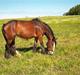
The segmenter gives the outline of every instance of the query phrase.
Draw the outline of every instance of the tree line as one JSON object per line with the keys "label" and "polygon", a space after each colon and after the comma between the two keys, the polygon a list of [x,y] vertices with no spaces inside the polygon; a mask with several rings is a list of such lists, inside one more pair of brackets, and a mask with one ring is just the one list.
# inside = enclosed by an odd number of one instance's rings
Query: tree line
{"label": "tree line", "polygon": [[77,5],[69,9],[70,10],[62,15],[80,15],[80,4]]}

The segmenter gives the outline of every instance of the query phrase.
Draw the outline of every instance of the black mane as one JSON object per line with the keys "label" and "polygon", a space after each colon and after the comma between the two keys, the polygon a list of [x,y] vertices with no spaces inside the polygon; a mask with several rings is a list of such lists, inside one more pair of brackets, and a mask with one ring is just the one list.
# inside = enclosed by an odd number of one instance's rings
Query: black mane
{"label": "black mane", "polygon": [[40,19],[39,18],[36,18],[32,19],[32,21],[40,21]]}
{"label": "black mane", "polygon": [[55,45],[56,43],[56,39],[52,30],[48,24],[44,23],[45,26],[48,31],[48,35],[50,33],[52,35],[53,39],[51,40],[55,41]]}

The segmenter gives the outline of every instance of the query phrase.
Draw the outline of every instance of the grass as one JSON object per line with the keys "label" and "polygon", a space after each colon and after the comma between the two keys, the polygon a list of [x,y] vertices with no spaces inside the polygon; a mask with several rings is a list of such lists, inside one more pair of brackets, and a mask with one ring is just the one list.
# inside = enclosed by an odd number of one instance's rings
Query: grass
{"label": "grass", "polygon": [[[22,56],[20,58],[15,56],[16,57],[12,57],[9,59],[8,60],[4,58],[4,53],[5,47],[4,49],[5,41],[2,34],[1,30],[2,28],[2,24],[8,21],[9,20],[0,20],[0,75],[80,75],[80,20],[79,22],[80,16],[52,16],[50,17],[42,17],[41,20],[49,24],[49,25],[52,29],[54,32],[57,39],[57,46],[55,51],[53,55],[52,56],[48,55],[45,55],[37,52],[35,53],[32,52],[32,49],[29,49],[29,47],[33,46],[33,41],[34,43],[33,39],[27,40],[22,39],[17,37],[16,40],[16,47],[19,48],[20,52]],[[24,20],[28,20],[26,17],[25,19],[21,19]],[[45,38],[44,43],[46,40]]]}

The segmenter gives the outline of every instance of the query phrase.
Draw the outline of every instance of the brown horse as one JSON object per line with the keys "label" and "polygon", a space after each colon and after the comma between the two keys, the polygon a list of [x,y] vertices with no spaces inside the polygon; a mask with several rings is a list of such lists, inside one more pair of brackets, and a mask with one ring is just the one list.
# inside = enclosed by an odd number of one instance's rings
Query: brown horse
{"label": "brown horse", "polygon": [[29,21],[16,20],[12,20],[5,24],[3,24],[2,31],[4,37],[6,41],[5,49],[6,47],[5,52],[5,57],[8,58],[12,55],[14,56],[14,55],[19,53],[16,51],[15,44],[15,37],[18,36],[22,38],[27,39],[34,38],[35,39],[33,48],[33,52],[34,50],[35,52],[37,43],[39,40],[43,53],[45,50],[43,43],[43,38],[42,38],[45,34],[48,39],[47,46],[47,53],[49,54],[53,54],[54,48],[55,50],[56,40],[54,36],[53,32],[49,26],[48,25],[37,18],[34,19],[33,19]]}

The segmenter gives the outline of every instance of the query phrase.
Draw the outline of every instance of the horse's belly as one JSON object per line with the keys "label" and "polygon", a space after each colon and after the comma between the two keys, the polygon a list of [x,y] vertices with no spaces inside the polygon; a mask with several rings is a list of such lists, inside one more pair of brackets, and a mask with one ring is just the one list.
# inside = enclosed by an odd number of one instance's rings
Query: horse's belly
{"label": "horse's belly", "polygon": [[20,32],[17,34],[17,35],[22,38],[27,39],[31,38],[35,36],[34,33],[34,31],[29,32],[31,31],[22,32],[24,31]]}
{"label": "horse's belly", "polygon": [[31,33],[24,33],[26,34],[22,34],[22,37],[26,39],[27,39],[31,38],[35,35]]}

